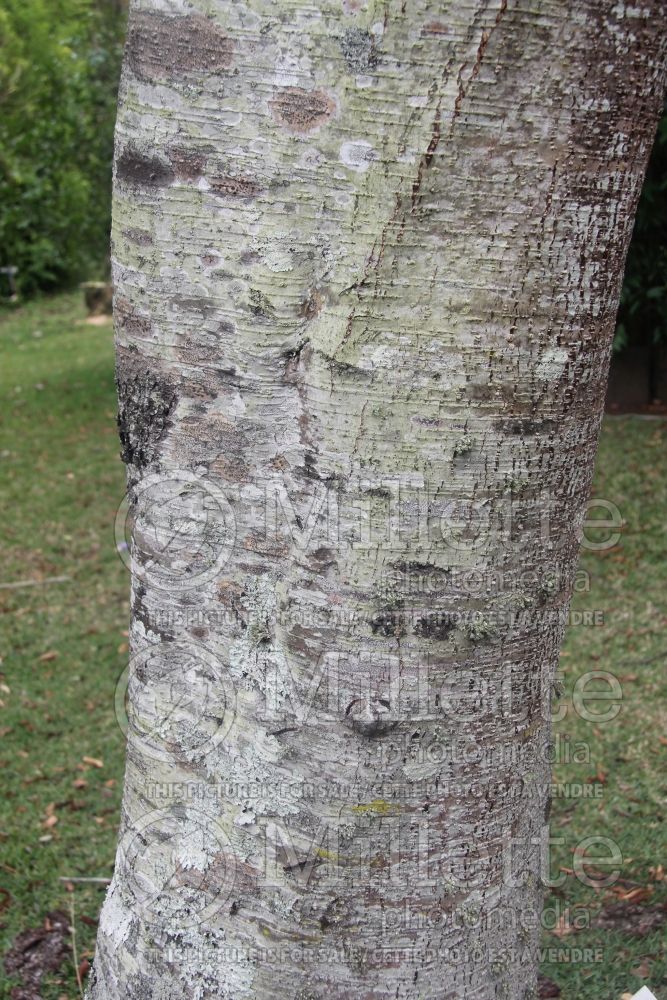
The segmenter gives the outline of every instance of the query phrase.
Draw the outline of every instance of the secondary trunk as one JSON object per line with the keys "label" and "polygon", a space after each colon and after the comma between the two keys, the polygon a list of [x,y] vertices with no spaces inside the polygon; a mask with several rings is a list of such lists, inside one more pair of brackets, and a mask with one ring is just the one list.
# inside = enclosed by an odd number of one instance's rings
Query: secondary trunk
{"label": "secondary trunk", "polygon": [[121,441],[130,479],[133,579],[127,770],[116,872],[102,911],[91,999],[400,998],[476,1000],[534,997],[548,802],[551,686],[566,618],[600,422],[615,313],[632,219],[665,83],[665,8],[656,0],[632,6],[592,0],[462,2],[137,0],[132,7],[117,134],[113,244]]}

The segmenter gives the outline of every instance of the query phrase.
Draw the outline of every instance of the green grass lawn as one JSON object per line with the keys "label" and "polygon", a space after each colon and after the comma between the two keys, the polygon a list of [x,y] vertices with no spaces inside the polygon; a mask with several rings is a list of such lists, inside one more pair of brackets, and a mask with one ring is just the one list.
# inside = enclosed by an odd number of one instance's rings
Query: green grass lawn
{"label": "green grass lawn", "polygon": [[[103,888],[60,883],[62,876],[108,877],[112,870],[123,766],[123,740],[113,712],[114,685],[125,664],[128,578],[115,550],[112,522],[125,489],[116,436],[111,327],[86,325],[79,292],[42,300],[0,317],[0,494],[3,511],[3,569],[0,575],[2,772],[6,789],[0,821],[0,949],[4,955],[20,931],[41,926],[48,911],[74,909],[78,960],[91,955]],[[560,986],[565,1000],[618,1000],[647,983],[660,1000],[667,1000],[667,968],[664,939],[656,906],[667,899],[660,863],[664,842],[667,571],[664,518],[667,507],[667,421],[618,418],[605,423],[594,493],[616,504],[626,524],[615,548],[583,554],[582,566],[590,575],[591,589],[575,596],[574,611],[602,611],[605,624],[571,626],[562,658],[564,694],[559,704],[561,745],[578,759],[557,763],[555,781],[591,789],[601,797],[555,797],[552,815],[553,837],[552,872],[562,879],[546,904],[559,920],[555,934],[545,933],[546,960],[543,973]],[[617,717],[608,723],[583,720],[572,705],[576,679],[593,670],[610,671],[620,679],[622,697]],[[601,835],[616,843],[623,855],[620,879],[608,889],[583,885],[574,873],[582,838]],[[41,986],[44,1000],[79,996],[74,963],[69,960]],[[591,713],[609,710],[610,701],[588,704]],[[0,998],[11,997],[11,981],[0,987]],[[41,585],[6,587],[21,581],[39,581]],[[598,844],[589,854],[605,853]]]}
{"label": "green grass lawn", "polygon": [[[85,325],[81,292],[42,300],[0,318],[0,501],[3,512],[3,567],[0,580],[0,653],[2,657],[1,764],[5,791],[0,822],[0,884],[10,894],[0,896],[3,954],[20,931],[41,925],[47,912],[75,905],[78,952],[92,951],[97,914],[104,890],[78,886],[72,894],[58,880],[61,875],[108,876],[112,868],[123,771],[123,740],[113,715],[113,688],[126,660],[128,577],[114,547],[113,518],[125,488],[116,433],[112,327]],[[79,996],[72,962],[42,988],[45,999]],[[57,579],[39,586],[6,588],[8,582]],[[0,987],[1,997],[10,997],[9,982]],[[103,762],[102,768],[84,762],[84,756]]]}

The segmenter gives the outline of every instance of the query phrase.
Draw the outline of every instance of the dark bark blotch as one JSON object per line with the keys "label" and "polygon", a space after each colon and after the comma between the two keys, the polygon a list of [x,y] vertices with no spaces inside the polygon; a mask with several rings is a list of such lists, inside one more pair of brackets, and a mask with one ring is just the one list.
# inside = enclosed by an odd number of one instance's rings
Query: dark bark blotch
{"label": "dark bark blotch", "polygon": [[116,163],[116,173],[117,179],[133,186],[159,188],[168,186],[173,182],[175,175],[170,165],[157,156],[144,153],[130,144],[120,154]]}
{"label": "dark bark blotch", "polygon": [[234,44],[215,23],[200,15],[178,16],[168,16],[163,13],[145,13],[138,13],[131,19],[128,33],[127,56],[128,64],[137,78],[150,82],[165,82],[195,74],[214,74],[227,71],[232,64]]}
{"label": "dark bark blotch", "polygon": [[152,235],[148,231],[137,228],[129,228],[122,231],[122,235],[130,242],[138,246],[149,246],[153,244],[153,240]]}
{"label": "dark bark blotch", "polygon": [[311,91],[296,87],[290,87],[282,90],[270,101],[270,107],[274,117],[291,131],[300,134],[306,134],[314,130],[330,118],[335,106],[333,100],[322,90]]}
{"label": "dark bark blotch", "polygon": [[118,368],[116,376],[118,395],[118,413],[117,420],[123,461],[135,470],[140,470],[154,462],[157,457],[160,443],[171,425],[171,418],[177,402],[176,392],[164,378],[151,371]]}
{"label": "dark bark blotch", "polygon": [[207,161],[207,157],[204,153],[186,149],[181,147],[175,147],[169,150],[169,158],[174,170],[175,175],[179,180],[188,181],[195,181],[202,175],[206,167]]}

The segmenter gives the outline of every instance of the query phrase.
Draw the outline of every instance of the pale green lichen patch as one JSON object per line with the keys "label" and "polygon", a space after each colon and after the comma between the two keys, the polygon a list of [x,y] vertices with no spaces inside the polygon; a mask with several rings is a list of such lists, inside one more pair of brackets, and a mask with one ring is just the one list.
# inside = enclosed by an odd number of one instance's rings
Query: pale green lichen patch
{"label": "pale green lichen patch", "polygon": [[472,643],[477,644],[486,643],[497,634],[497,627],[494,621],[487,617],[481,612],[477,612],[471,614],[463,620],[460,627],[464,634]]}
{"label": "pale green lichen patch", "polygon": [[356,74],[365,74],[375,69],[378,62],[378,56],[375,44],[375,38],[372,34],[357,27],[347,29],[340,40],[340,47],[349,71]]}
{"label": "pale green lichen patch", "polygon": [[241,598],[242,607],[247,611],[246,634],[249,643],[254,646],[271,639],[277,615],[277,600],[275,582],[266,575],[255,579],[250,579],[247,583]]}
{"label": "pale green lichen patch", "polygon": [[474,448],[475,444],[475,440],[474,436],[468,433],[466,433],[459,438],[458,438],[454,444],[453,451],[452,453],[455,458],[466,454]]}

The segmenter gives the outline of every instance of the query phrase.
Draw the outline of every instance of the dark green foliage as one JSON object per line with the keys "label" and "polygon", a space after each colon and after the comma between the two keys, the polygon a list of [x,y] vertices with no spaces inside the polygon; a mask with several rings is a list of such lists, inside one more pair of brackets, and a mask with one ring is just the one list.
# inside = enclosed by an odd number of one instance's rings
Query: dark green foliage
{"label": "dark green foliage", "polygon": [[632,241],[628,255],[614,344],[614,349],[618,351],[645,333],[656,343],[667,341],[667,110],[660,121],[637,213]]}
{"label": "dark green foliage", "polygon": [[[84,278],[102,276],[107,267],[112,152],[117,88],[125,24],[124,5],[114,0],[3,0],[0,22],[0,266],[18,266],[18,286],[22,293],[59,286]],[[0,296],[7,290],[0,284]]]}

